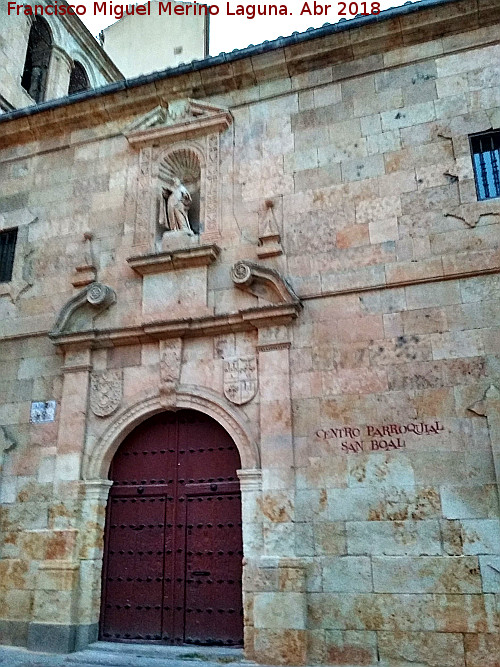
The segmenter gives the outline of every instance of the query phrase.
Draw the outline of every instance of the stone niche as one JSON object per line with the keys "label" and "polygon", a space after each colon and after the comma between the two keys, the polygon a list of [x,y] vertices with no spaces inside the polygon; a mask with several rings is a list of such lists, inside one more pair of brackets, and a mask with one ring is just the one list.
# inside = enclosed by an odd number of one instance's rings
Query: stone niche
{"label": "stone niche", "polygon": [[229,110],[193,100],[172,100],[167,106],[159,106],[132,123],[123,132],[132,148],[138,151],[136,208],[134,226],[134,245],[149,248],[151,253],[160,253],[217,241],[221,235],[220,220],[219,135],[233,122]]}

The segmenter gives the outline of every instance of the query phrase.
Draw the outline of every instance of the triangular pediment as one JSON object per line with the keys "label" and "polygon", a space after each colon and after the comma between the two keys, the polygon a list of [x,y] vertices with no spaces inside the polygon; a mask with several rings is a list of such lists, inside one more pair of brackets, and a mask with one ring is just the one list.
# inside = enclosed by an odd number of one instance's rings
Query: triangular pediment
{"label": "triangular pediment", "polygon": [[158,106],[135,120],[122,131],[130,144],[142,144],[157,140],[171,141],[178,140],[181,136],[203,133],[222,132],[232,123],[232,117],[228,109],[191,99],[173,100],[167,104]]}

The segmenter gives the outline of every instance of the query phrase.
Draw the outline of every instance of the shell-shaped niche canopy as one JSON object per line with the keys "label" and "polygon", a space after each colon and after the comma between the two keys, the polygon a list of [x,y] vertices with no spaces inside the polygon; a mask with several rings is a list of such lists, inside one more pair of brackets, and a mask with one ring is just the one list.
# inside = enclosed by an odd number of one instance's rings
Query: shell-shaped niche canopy
{"label": "shell-shaped niche canopy", "polygon": [[159,164],[159,177],[165,187],[172,189],[175,179],[179,179],[189,192],[192,198],[192,203],[189,212],[189,221],[192,228],[195,233],[199,233],[200,229],[200,192],[201,170],[200,161],[197,153],[193,150],[188,148],[184,148],[168,153]]}

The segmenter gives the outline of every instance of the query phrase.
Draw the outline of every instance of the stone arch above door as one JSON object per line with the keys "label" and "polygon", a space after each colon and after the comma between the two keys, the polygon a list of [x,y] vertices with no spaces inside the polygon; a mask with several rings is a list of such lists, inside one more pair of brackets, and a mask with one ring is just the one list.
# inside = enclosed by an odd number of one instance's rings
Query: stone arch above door
{"label": "stone arch above door", "polygon": [[[180,386],[175,395],[175,409],[190,408],[206,414],[216,420],[228,433],[234,441],[240,454],[242,469],[260,469],[260,454],[252,426],[242,412],[236,408],[231,408],[218,396],[213,392],[193,387]],[[153,396],[128,407],[116,415],[103,434],[84,456],[82,475],[83,479],[88,480],[106,479],[112,458],[123,440],[137,425],[149,417],[166,409],[159,396]]]}

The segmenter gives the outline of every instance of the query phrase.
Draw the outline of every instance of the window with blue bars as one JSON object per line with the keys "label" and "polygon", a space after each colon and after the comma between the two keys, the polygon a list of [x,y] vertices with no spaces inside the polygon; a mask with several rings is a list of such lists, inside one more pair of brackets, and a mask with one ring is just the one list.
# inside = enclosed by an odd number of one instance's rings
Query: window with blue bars
{"label": "window with blue bars", "polygon": [[483,200],[500,197],[500,130],[497,130],[469,136],[473,162],[477,194],[478,200]]}
{"label": "window with blue bars", "polygon": [[2,283],[11,281],[13,269],[15,250],[18,230],[16,228],[11,229],[0,232],[0,283]]}

